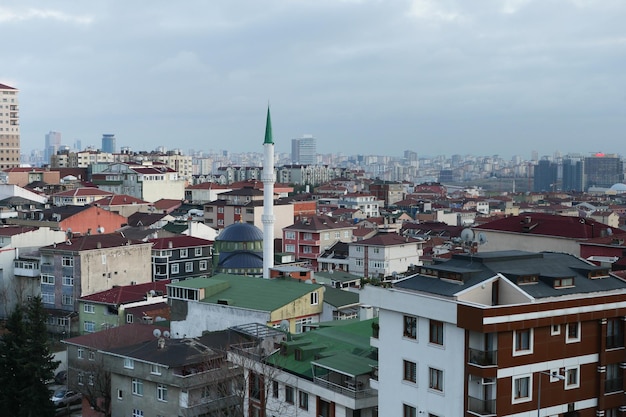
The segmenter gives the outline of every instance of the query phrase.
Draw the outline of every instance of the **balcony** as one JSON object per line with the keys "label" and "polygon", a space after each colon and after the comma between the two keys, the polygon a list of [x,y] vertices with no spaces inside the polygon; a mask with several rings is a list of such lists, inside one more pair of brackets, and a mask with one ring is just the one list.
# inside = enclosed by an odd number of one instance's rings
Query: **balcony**
{"label": "balcony", "polygon": [[497,365],[497,350],[486,351],[477,349],[469,348],[469,363],[475,365],[484,367]]}
{"label": "balcony", "polygon": [[468,395],[468,411],[480,416],[496,416],[496,399],[489,400],[485,400],[469,396]]}
{"label": "balcony", "polygon": [[330,375],[324,375],[326,376],[314,377],[315,384],[331,390],[347,397],[358,399],[373,397],[377,397],[378,393],[377,390],[370,388],[368,383],[357,380],[335,381]]}
{"label": "balcony", "polygon": [[19,276],[35,278],[39,278],[41,271],[38,263],[34,264],[29,264],[25,263],[21,266],[17,266],[17,261],[14,270],[14,275]]}
{"label": "balcony", "polygon": [[46,263],[42,263],[41,266],[41,273],[44,274],[54,274],[55,271],[54,266],[53,264]]}

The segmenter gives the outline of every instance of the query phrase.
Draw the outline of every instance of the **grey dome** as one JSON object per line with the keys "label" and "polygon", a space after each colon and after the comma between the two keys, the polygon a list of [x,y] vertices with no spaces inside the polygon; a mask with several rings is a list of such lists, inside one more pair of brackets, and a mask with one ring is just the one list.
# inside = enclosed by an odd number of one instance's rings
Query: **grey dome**
{"label": "grey dome", "polygon": [[610,187],[610,189],[619,193],[625,193],[626,191],[626,184],[622,183],[616,183]]}
{"label": "grey dome", "polygon": [[243,242],[262,241],[263,239],[263,232],[257,227],[247,223],[235,223],[228,226],[217,236],[216,240],[219,241]]}

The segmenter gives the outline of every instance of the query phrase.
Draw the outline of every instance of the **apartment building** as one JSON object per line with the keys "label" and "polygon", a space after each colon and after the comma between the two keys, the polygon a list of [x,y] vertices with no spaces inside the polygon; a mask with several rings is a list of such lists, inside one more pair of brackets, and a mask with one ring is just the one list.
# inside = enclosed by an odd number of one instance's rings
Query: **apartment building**
{"label": "apartment building", "polygon": [[20,132],[19,109],[19,90],[4,84],[0,84],[0,148],[2,151],[0,158],[0,169],[20,167]]}
{"label": "apartment building", "polygon": [[609,270],[568,254],[547,252],[502,251],[485,253],[454,255],[449,261],[421,267],[418,274],[397,282],[390,288],[367,286],[361,291],[361,303],[379,307],[379,337],[370,340],[379,353],[379,415],[456,417],[461,416],[620,416],[624,407],[624,316],[626,312],[626,282],[611,275]]}
{"label": "apartment building", "polygon": [[152,249],[152,271],[154,280],[184,279],[196,276],[205,275],[210,275],[211,271],[213,241],[190,236],[182,235],[152,239],[148,241],[153,244]]}
{"label": "apartment building", "polygon": [[384,280],[395,280],[397,276],[414,267],[422,264],[423,248],[424,242],[415,238],[405,237],[393,232],[381,232],[370,238],[351,243],[349,247],[349,270],[351,274]]}

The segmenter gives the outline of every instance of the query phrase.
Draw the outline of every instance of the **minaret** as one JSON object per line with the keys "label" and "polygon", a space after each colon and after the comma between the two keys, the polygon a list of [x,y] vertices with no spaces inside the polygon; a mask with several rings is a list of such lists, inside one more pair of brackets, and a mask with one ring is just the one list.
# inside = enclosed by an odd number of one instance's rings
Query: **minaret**
{"label": "minaret", "polygon": [[263,278],[270,279],[270,270],[274,265],[274,224],[275,220],[273,212],[274,186],[274,144],[272,134],[270,110],[268,105],[264,145],[264,161],[262,175],[264,202],[262,219],[263,227]]}

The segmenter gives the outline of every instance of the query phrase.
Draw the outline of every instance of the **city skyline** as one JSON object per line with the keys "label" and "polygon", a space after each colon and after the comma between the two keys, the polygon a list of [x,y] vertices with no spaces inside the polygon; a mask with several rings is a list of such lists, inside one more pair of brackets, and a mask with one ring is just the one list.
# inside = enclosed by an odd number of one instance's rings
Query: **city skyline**
{"label": "city skyline", "polygon": [[148,11],[139,5],[113,0],[104,4],[31,1],[0,6],[0,25],[14,40],[6,45],[0,82],[20,89],[22,150],[41,149],[45,133],[59,131],[67,145],[79,140],[85,145],[97,145],[103,133],[114,133],[119,144],[137,150],[153,149],[155,143],[169,148],[215,150],[227,148],[232,152],[253,151],[262,143],[265,107],[271,103],[277,152],[289,152],[290,139],[306,134],[315,135],[319,150],[348,154],[399,154],[406,149],[425,155],[480,154],[521,155],[527,158],[533,148],[545,156],[559,149],[577,149],[579,153],[620,153],[624,107],[624,39],[621,26],[626,14],[626,4],[617,1],[591,2],[580,0],[545,2],[515,0],[474,4],[456,1],[398,1],[234,2],[187,2],[183,8],[167,2],[154,2]]}

